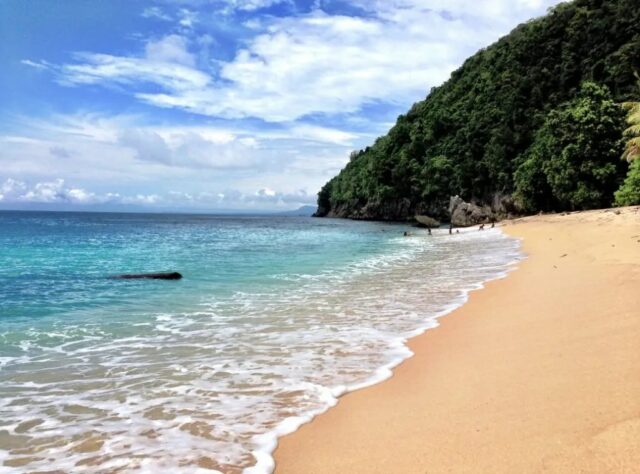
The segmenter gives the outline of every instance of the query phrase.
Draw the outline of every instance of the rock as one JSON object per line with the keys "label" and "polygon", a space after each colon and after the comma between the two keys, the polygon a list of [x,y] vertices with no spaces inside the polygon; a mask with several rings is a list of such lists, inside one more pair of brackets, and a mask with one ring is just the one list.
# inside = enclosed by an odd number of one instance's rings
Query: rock
{"label": "rock", "polygon": [[315,214],[318,217],[348,218],[358,220],[372,220],[404,222],[416,221],[415,216],[426,216],[442,222],[449,220],[456,208],[461,207],[465,209],[471,206],[471,216],[466,218],[466,210],[463,216],[461,209],[458,212],[454,224],[468,226],[486,222],[496,221],[519,215],[520,213],[513,199],[510,195],[497,192],[468,203],[458,196],[447,199],[438,199],[430,201],[413,201],[407,198],[391,198],[383,200],[367,200],[355,199],[326,207],[319,206]]}
{"label": "rock", "polygon": [[165,273],[155,273],[133,274],[123,274],[114,276],[111,278],[120,279],[152,279],[173,280],[177,280],[182,279],[182,275],[177,272],[167,272]]}
{"label": "rock", "polygon": [[334,207],[325,214],[326,209],[319,209],[316,215],[337,218],[348,218],[358,220],[404,221],[410,221],[414,214],[411,201],[405,198],[400,199],[392,199],[381,202],[375,201],[364,202],[356,201],[341,204]]}
{"label": "rock", "polygon": [[450,199],[448,211],[450,216],[451,215],[452,215],[458,206],[465,204],[466,204],[464,200],[457,195],[456,196],[452,196]]}
{"label": "rock", "polygon": [[513,214],[517,214],[518,210],[515,202],[512,196],[499,193],[494,193],[491,203],[491,210],[493,213],[495,218],[498,219],[506,217]]}
{"label": "rock", "polygon": [[484,206],[482,207],[472,203],[468,203],[464,201],[458,196],[454,196],[450,200],[449,210],[451,222],[454,226],[465,227],[471,226],[490,221],[495,220],[495,215],[489,206]]}
{"label": "rock", "polygon": [[436,228],[440,226],[440,222],[437,220],[429,216],[423,215],[416,215],[415,218],[419,225],[423,227],[432,228]]}

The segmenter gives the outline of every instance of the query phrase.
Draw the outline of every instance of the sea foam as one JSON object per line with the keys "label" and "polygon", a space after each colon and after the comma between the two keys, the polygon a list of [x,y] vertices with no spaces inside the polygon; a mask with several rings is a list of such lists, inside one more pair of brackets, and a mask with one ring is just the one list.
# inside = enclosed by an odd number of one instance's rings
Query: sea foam
{"label": "sea foam", "polygon": [[522,256],[517,241],[495,230],[467,231],[451,236],[446,231],[434,231],[434,236],[391,237],[385,251],[363,256],[339,267],[313,272],[267,274],[277,285],[244,285],[226,296],[202,297],[192,307],[151,312],[109,306],[103,311],[129,311],[127,319],[96,318],[97,308],[87,309],[90,323],[76,317],[41,328],[36,324],[18,333],[6,329],[0,338],[14,352],[0,358],[0,456],[6,473],[53,469],[70,472],[108,473],[121,469],[134,473],[175,472],[224,472],[269,473],[275,468],[271,454],[280,438],[335,405],[342,394],[369,386],[391,377],[393,368],[412,355],[406,340],[438,325],[437,319],[465,303],[469,291],[480,288],[486,281],[504,276]]}

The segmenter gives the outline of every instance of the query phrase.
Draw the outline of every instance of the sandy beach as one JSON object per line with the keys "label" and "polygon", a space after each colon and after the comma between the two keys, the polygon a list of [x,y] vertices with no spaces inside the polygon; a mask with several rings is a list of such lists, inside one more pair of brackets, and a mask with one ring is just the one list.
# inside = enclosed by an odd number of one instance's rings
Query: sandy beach
{"label": "sandy beach", "polygon": [[372,387],[345,395],[337,406],[281,440],[275,455],[277,473],[565,473],[633,473],[640,467],[640,207],[622,209],[526,218],[503,223],[504,232],[523,239],[523,248],[528,257],[506,278],[488,283],[484,289],[472,293],[467,304],[440,320],[441,326],[409,341],[415,355],[396,369],[391,379]]}

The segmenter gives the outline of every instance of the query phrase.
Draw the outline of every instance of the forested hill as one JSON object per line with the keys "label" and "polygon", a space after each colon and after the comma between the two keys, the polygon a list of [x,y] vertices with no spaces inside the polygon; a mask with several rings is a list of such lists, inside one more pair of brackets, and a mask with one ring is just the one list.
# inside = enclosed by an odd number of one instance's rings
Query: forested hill
{"label": "forested hill", "polygon": [[611,206],[614,193],[624,178],[628,164],[620,159],[623,149],[624,112],[617,104],[638,97],[634,72],[640,70],[640,7],[638,0],[578,0],[555,7],[544,17],[519,26],[507,36],[471,57],[442,86],[432,89],[426,99],[415,104],[407,114],[399,117],[394,127],[371,146],[353,154],[345,168],[322,188],[318,198],[318,215],[366,219],[403,220],[422,213],[447,220],[450,196],[459,195],[463,200],[491,206],[499,213],[581,209]]}

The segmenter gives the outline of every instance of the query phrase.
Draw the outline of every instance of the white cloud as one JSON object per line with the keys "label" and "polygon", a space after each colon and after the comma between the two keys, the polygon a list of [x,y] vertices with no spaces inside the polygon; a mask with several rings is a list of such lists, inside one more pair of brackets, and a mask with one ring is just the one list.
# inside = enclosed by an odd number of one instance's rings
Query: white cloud
{"label": "white cloud", "polygon": [[[216,74],[196,68],[195,55],[188,50],[187,38],[173,34],[148,43],[142,57],[83,53],[76,56],[77,62],[64,65],[59,70],[63,82],[69,85],[118,83],[129,86],[139,100],[159,107],[180,109],[204,115],[226,118],[256,117],[271,122],[292,121],[311,114],[354,114],[367,104],[382,102],[404,106],[423,97],[430,87],[439,84],[471,53],[495,40],[519,22],[544,11],[545,7],[556,4],[558,0],[495,0],[484,2],[465,0],[372,0],[353,0],[353,4],[367,11],[368,16],[354,17],[327,14],[318,9],[307,15],[265,19],[263,29],[238,50],[232,60],[218,63],[219,69]],[[272,5],[273,1],[237,0],[226,6],[233,9],[250,10]],[[194,19],[189,10],[183,10],[182,26],[193,26]],[[161,87],[159,92],[144,87],[148,83]]]}
{"label": "white cloud", "polygon": [[15,180],[11,178],[7,178],[0,188],[2,191],[0,201],[11,202],[59,203],[67,203],[88,204],[101,201],[96,195],[81,188],[66,188],[64,179],[58,179],[51,181],[43,182],[39,182],[30,188],[25,182]]}
{"label": "white cloud", "polygon": [[290,192],[282,192],[274,190],[268,187],[264,187],[253,192],[249,191],[241,191],[237,189],[226,189],[220,192],[214,193],[209,192],[195,193],[170,192],[163,202],[170,202],[174,205],[202,207],[206,206],[224,209],[248,209],[255,208],[259,209],[278,208],[289,209],[302,206],[315,204],[316,198],[315,194],[309,194],[305,189],[294,190]]}
{"label": "white cloud", "polygon": [[100,195],[78,187],[70,187],[65,184],[65,180],[60,178],[54,180],[36,183],[32,185],[8,177],[0,186],[0,202],[9,203],[68,204],[79,204],[84,205],[109,203],[116,204],[155,204],[162,199],[156,195],[139,195],[121,197],[119,193],[107,193]]}
{"label": "white cloud", "polygon": [[148,41],[145,47],[145,56],[148,61],[159,63],[175,63],[193,67],[195,64],[195,58],[192,54],[188,52],[188,42],[185,37],[175,34],[170,34],[156,41]]}
{"label": "white cloud", "polygon": [[[26,117],[16,120],[15,127],[24,131],[25,135],[0,135],[0,183],[11,177],[0,189],[4,203],[12,197],[15,202],[34,201],[68,203],[109,203],[161,205],[177,204],[177,195],[199,196],[195,201],[182,197],[184,207],[216,208],[280,207],[300,202],[313,203],[318,188],[346,163],[350,150],[369,139],[352,132],[306,124],[290,124],[269,129],[228,128],[203,124],[190,126],[145,124],[141,117],[131,116],[109,117],[88,113],[69,115],[58,115],[42,120]],[[25,189],[18,186],[27,182],[43,184]],[[232,187],[239,195],[227,192]]]}
{"label": "white cloud", "polygon": [[153,205],[162,202],[162,198],[159,195],[155,194],[146,195],[142,194],[138,194],[134,196],[123,197],[119,201],[120,203],[125,204],[132,204]]}
{"label": "white cloud", "polygon": [[0,203],[9,204],[13,203],[50,204],[105,205],[133,205],[149,207],[206,209],[210,210],[221,209],[242,209],[291,208],[315,203],[315,195],[310,195],[303,189],[287,193],[276,191],[267,187],[259,189],[254,192],[243,192],[236,189],[229,189],[215,193],[210,192],[190,193],[171,191],[162,195],[158,194],[141,194],[123,195],[111,192],[100,194],[77,187],[70,187],[65,184],[65,180],[59,178],[51,181],[40,182],[31,185],[8,177],[0,186]]}
{"label": "white cloud", "polygon": [[36,62],[26,59],[24,59],[19,62],[24,65],[40,70],[45,70],[49,68],[49,66],[47,62],[43,61]]}
{"label": "white cloud", "polygon": [[53,146],[49,148],[49,153],[54,156],[60,158],[67,158],[71,157],[71,152],[63,147],[57,146]]}
{"label": "white cloud", "polygon": [[162,137],[155,131],[139,129],[125,129],[120,132],[119,139],[119,143],[124,146],[132,149],[136,151],[136,158],[139,160],[157,162],[167,164],[172,164],[172,152]]}
{"label": "white cloud", "polygon": [[507,23],[513,26],[514,21],[523,21],[534,15],[538,15],[545,12],[545,8],[559,3],[559,1],[541,0],[485,0],[481,1],[473,0],[351,0],[352,3],[367,11],[384,18],[398,18],[403,16],[407,13],[411,14],[429,12],[436,12],[454,17],[463,17],[489,19],[495,24],[503,24]]}
{"label": "white cloud", "polygon": [[27,188],[25,183],[11,178],[7,178],[4,183],[0,187],[0,201],[12,200],[21,195],[25,193]]}
{"label": "white cloud", "polygon": [[257,191],[256,195],[262,197],[266,197],[270,198],[276,196],[276,192],[273,190],[269,188],[264,188]]}
{"label": "white cloud", "polygon": [[[289,0],[167,0],[158,7],[145,8],[142,16],[163,22],[164,35],[146,39],[135,54],[78,52],[65,64],[55,65],[43,60],[23,59],[24,66],[54,73],[57,82],[69,87],[104,86],[146,104],[200,114],[185,120],[183,114],[175,115],[171,124],[150,116],[113,116],[91,113],[51,116],[45,119],[24,116],[0,135],[0,199],[45,199],[79,203],[112,202],[154,206],[172,205],[237,208],[290,206],[315,201],[315,192],[347,162],[350,150],[364,147],[389,127],[390,114],[424,97],[429,88],[443,81],[469,55],[511,30],[516,24],[542,12],[558,0],[350,0],[350,5],[365,12],[357,18],[340,14],[321,5],[341,5],[345,2],[319,1],[310,13],[279,17],[263,14],[258,10]],[[225,26],[239,46],[233,52],[226,49],[229,43],[212,24]],[[218,13],[221,7],[237,14],[222,18]],[[373,114],[361,112],[370,104]]]}
{"label": "white cloud", "polygon": [[285,3],[291,4],[293,2],[290,0],[231,0],[230,4],[231,3],[238,9],[248,11],[252,11],[273,6],[274,5]]}
{"label": "white cloud", "polygon": [[293,5],[293,0],[210,0],[203,2],[215,6],[221,13],[230,14],[236,11],[247,12],[252,12],[274,6],[274,5],[285,4]]}
{"label": "white cloud", "polygon": [[185,8],[184,8],[179,11],[179,24],[186,32],[192,29],[198,21],[198,14],[195,12]]}
{"label": "white cloud", "polygon": [[156,6],[152,7],[148,7],[143,10],[142,17],[147,18],[160,20],[165,21],[171,21],[172,17],[169,15],[162,9]]}
{"label": "white cloud", "polygon": [[209,75],[194,68],[195,58],[188,50],[188,40],[181,35],[171,34],[159,39],[149,40],[145,46],[145,54],[141,57],[129,57],[90,53],[77,53],[73,56],[78,62],[54,68],[58,73],[59,81],[65,85],[73,85],[114,83],[139,88],[147,84],[153,84],[176,93],[205,89],[211,80]]}

